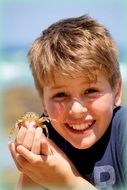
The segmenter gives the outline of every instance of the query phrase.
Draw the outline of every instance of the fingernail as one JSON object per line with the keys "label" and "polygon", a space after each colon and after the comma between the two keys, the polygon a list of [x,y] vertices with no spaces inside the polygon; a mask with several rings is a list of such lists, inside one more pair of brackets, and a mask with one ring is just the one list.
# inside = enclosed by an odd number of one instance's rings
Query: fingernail
{"label": "fingernail", "polygon": [[25,123],[28,128],[31,128],[36,127],[36,123],[32,121],[31,122],[27,122]]}

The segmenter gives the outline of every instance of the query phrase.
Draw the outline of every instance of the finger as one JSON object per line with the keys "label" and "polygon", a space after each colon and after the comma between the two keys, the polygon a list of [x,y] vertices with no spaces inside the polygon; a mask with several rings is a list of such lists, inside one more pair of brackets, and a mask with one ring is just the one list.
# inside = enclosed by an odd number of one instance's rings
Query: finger
{"label": "finger", "polygon": [[47,155],[47,156],[51,154],[52,154],[51,151],[50,146],[47,139],[43,133],[43,138],[41,140],[41,148],[40,153],[43,155]]}
{"label": "finger", "polygon": [[17,157],[17,159],[18,169],[24,173],[28,173],[27,172],[32,170],[32,166],[24,157],[19,154]]}
{"label": "finger", "polygon": [[8,145],[10,152],[15,163],[18,169],[20,170],[20,167],[17,161],[17,158],[19,154],[17,153],[15,143],[13,142],[9,142]]}
{"label": "finger", "polygon": [[24,126],[21,126],[16,138],[15,143],[16,141],[16,145],[20,145],[23,144],[23,143],[27,130]]}
{"label": "finger", "polygon": [[27,128],[27,131],[25,137],[24,136],[24,140],[22,144],[22,145],[29,150],[31,150],[34,138],[35,132],[35,128],[31,122]]}
{"label": "finger", "polygon": [[19,171],[24,172],[28,172],[31,168],[31,167],[28,161],[21,155],[16,151],[16,147],[14,143],[12,142],[13,143],[8,143],[8,146],[12,156],[17,168],[18,168]]}
{"label": "finger", "polygon": [[32,121],[27,121],[29,120],[25,121],[25,124],[24,124],[27,129],[31,126],[32,127],[36,128],[36,122]]}
{"label": "finger", "polygon": [[24,146],[20,145],[18,147],[17,145],[17,149],[16,147],[18,153],[26,159],[30,164],[35,165],[41,162],[42,164],[43,160],[42,157],[39,155],[37,155],[25,148]]}
{"label": "finger", "polygon": [[32,146],[31,151],[36,154],[40,154],[40,143],[42,136],[42,128],[41,127],[37,127],[35,131],[35,134]]}

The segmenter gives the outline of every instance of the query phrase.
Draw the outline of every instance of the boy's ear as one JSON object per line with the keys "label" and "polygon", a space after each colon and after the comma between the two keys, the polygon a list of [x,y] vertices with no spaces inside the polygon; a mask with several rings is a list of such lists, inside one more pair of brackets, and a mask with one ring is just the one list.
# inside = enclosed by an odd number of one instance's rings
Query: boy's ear
{"label": "boy's ear", "polygon": [[121,102],[122,86],[122,79],[120,78],[117,84],[115,91],[115,99],[114,106],[120,106]]}

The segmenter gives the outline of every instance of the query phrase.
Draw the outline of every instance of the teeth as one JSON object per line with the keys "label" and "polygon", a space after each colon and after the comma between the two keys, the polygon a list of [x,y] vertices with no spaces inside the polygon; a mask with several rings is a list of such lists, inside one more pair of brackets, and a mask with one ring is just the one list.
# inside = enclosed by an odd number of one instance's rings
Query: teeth
{"label": "teeth", "polygon": [[90,123],[84,124],[85,123],[81,124],[77,124],[71,125],[69,126],[76,130],[83,130],[89,127],[92,123],[91,121]]}

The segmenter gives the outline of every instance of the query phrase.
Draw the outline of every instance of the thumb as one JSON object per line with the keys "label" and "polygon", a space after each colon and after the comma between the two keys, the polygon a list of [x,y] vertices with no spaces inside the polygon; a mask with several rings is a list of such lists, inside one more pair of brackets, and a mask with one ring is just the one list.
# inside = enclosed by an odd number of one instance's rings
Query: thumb
{"label": "thumb", "polygon": [[62,151],[64,150],[62,150],[50,139],[48,139],[48,140],[50,147],[51,150],[50,151],[51,153],[57,155],[55,156],[60,156],[60,155],[65,158],[67,158],[66,154]]}

